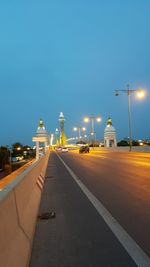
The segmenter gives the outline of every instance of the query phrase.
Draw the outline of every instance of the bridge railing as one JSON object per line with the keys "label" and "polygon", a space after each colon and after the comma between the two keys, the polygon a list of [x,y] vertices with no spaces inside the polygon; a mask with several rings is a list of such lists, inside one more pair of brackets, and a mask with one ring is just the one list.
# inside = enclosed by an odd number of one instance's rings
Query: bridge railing
{"label": "bridge railing", "polygon": [[31,253],[33,237],[34,235],[40,202],[44,180],[46,170],[49,156],[49,151],[46,155],[35,162],[19,175],[15,178],[13,182],[8,185],[4,190],[0,191],[0,266],[7,267],[27,267],[29,263]]}

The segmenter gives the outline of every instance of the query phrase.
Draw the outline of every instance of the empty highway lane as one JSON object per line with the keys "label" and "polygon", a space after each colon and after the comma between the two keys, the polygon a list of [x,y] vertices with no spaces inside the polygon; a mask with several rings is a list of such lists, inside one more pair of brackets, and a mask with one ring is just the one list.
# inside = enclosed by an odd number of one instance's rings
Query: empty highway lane
{"label": "empty highway lane", "polygon": [[44,262],[43,266],[48,267],[69,267],[84,266],[88,267],[109,266],[124,266],[128,267],[137,266],[150,266],[150,166],[150,155],[145,153],[140,153],[116,152],[104,150],[100,151],[92,151],[88,154],[80,154],[76,152],[60,153],[51,152],[46,177],[46,181],[41,204],[40,212],[50,209],[56,211],[56,218],[47,222],[38,221],[31,261],[31,267],[37,267]]}

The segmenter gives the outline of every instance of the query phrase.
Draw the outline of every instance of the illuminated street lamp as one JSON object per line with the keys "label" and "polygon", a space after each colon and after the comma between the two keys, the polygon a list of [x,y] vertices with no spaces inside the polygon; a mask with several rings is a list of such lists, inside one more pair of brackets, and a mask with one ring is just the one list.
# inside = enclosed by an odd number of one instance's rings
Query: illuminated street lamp
{"label": "illuminated street lamp", "polygon": [[73,129],[74,131],[78,131],[78,138],[79,140],[83,137],[81,137],[81,132],[85,132],[86,130],[86,128],[84,127],[74,127]]}
{"label": "illuminated street lamp", "polygon": [[134,89],[129,89],[129,85],[127,85],[127,89],[123,90],[115,90],[115,96],[118,96],[119,94],[119,92],[123,92],[127,95],[128,99],[128,115],[129,131],[129,149],[130,153],[132,149],[132,133],[131,118],[131,95],[132,93],[136,93],[136,96],[141,99],[145,96],[145,92],[141,89],[133,90]]}
{"label": "illuminated street lamp", "polygon": [[91,121],[91,136],[94,137],[93,139],[92,137],[93,148],[94,146],[95,140],[95,135],[94,122],[96,121],[97,122],[101,122],[101,118],[96,116],[90,115],[92,116],[86,117],[84,118],[84,122],[89,123],[87,122]]}
{"label": "illuminated street lamp", "polygon": [[137,98],[142,99],[145,97],[145,91],[141,89],[138,89],[137,92]]}
{"label": "illuminated street lamp", "polygon": [[90,119],[87,117],[85,117],[84,120],[84,122],[88,123]]}

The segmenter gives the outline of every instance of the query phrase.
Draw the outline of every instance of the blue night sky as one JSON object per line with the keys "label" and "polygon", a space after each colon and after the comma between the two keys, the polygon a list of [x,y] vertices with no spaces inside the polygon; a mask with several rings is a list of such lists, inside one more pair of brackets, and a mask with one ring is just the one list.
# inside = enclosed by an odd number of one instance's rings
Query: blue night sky
{"label": "blue night sky", "polygon": [[0,133],[0,145],[9,145],[18,141],[24,144],[31,144],[32,138],[35,134],[40,118],[43,118],[48,133],[54,133],[58,123],[58,118],[60,111],[64,113],[66,120],[65,129],[68,137],[73,136],[72,127],[84,124],[83,119],[85,115],[98,115],[102,117],[102,122],[96,126],[97,137],[102,138],[108,116],[110,115],[117,132],[118,139],[128,136],[127,97],[122,93],[116,98],[114,94],[114,89],[125,89],[129,82],[131,89],[144,88],[148,91],[145,99],[141,101],[132,96],[132,125],[134,138],[150,138],[150,43],[150,0],[128,0],[124,1],[116,0],[28,0],[24,1],[16,0],[0,0],[0,7],[0,118],[1,122]]}

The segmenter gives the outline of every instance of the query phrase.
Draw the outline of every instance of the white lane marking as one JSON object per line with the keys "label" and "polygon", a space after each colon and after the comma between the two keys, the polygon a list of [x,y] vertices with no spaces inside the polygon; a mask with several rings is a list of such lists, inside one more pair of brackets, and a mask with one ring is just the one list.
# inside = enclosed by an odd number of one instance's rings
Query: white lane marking
{"label": "white lane marking", "polygon": [[149,257],[139,246],[130,236],[117,221],[110,213],[102,204],[88,189],[80,180],[70,168],[57,153],[56,153],[58,157],[66,168],[72,177],[76,182],[87,197],[93,205],[104,220],[113,233],[117,238],[128,253],[133,260],[137,265],[139,267],[150,267],[150,259]]}

